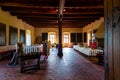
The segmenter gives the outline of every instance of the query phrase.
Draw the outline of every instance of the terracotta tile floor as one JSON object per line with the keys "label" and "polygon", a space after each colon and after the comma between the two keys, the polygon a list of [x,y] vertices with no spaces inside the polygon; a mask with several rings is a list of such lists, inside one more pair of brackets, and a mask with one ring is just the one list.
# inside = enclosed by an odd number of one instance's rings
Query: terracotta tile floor
{"label": "terracotta tile floor", "polygon": [[53,49],[52,51],[51,49],[51,53],[48,59],[49,60],[43,61],[43,57],[45,56],[42,56],[40,60],[41,60],[41,68],[40,70],[27,73],[21,74],[20,72],[20,68],[19,64],[18,66],[11,67],[7,66],[7,62],[8,64],[9,60],[4,61],[0,61],[0,80],[104,80],[104,68],[103,66],[99,66],[95,64],[93,64],[93,63],[82,56],[77,52],[75,51],[71,48],[64,48],[63,51],[63,57],[61,58],[60,59],[57,55],[57,50]]}

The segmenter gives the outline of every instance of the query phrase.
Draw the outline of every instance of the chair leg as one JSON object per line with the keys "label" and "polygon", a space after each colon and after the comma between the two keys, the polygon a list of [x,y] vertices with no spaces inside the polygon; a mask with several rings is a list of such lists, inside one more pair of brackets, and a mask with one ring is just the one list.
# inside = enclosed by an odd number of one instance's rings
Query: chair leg
{"label": "chair leg", "polygon": [[24,71],[23,67],[24,63],[24,61],[21,61],[21,71],[19,72],[23,73]]}
{"label": "chair leg", "polygon": [[36,59],[36,64],[34,65],[28,65],[30,64],[26,65],[25,62],[26,60],[30,60],[29,59],[25,59],[25,58],[29,58],[32,59],[32,57],[27,57],[27,56],[24,58],[25,57],[21,58],[21,67],[20,71],[21,73],[25,72],[29,70],[38,69],[40,69],[40,55],[39,57],[37,56],[33,57],[33,59]]}
{"label": "chair leg", "polygon": [[37,61],[38,69],[40,69],[40,58],[38,58]]}

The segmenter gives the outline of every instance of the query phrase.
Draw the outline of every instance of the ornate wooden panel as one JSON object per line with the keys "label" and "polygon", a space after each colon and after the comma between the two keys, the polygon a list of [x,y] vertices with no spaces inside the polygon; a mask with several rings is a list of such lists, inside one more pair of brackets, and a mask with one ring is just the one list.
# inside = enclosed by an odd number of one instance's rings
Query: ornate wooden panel
{"label": "ornate wooden panel", "polygon": [[104,8],[105,14],[105,46],[104,44],[105,48],[105,56],[104,54],[105,60],[105,80],[119,80],[120,78],[120,48],[119,50],[120,46],[119,43],[120,45],[120,15],[119,17],[120,13],[120,1],[118,0],[105,0],[105,10]]}

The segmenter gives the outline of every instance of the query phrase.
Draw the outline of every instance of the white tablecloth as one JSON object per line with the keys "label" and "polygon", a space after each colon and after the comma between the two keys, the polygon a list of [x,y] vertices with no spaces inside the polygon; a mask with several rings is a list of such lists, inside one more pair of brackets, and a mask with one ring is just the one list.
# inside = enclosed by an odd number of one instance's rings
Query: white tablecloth
{"label": "white tablecloth", "polygon": [[103,50],[94,49],[81,47],[78,45],[73,45],[73,48],[78,51],[88,56],[96,56],[98,52],[103,52]]}

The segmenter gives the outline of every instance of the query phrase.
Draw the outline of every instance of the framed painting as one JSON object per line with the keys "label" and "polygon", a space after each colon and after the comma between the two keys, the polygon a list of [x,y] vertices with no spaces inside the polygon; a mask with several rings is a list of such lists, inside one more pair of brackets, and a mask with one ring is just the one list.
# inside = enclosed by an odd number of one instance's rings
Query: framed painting
{"label": "framed painting", "polygon": [[82,33],[77,33],[77,42],[82,42]]}
{"label": "framed painting", "polygon": [[11,45],[15,45],[18,41],[18,29],[12,26],[9,26],[9,44]]}
{"label": "framed painting", "polygon": [[72,33],[70,34],[71,38],[71,42],[76,42],[76,33]]}
{"label": "framed painting", "polygon": [[0,23],[0,46],[5,46],[6,44],[6,24]]}
{"label": "framed painting", "polygon": [[86,44],[87,40],[87,32],[84,32],[84,41]]}
{"label": "framed painting", "polygon": [[25,43],[26,41],[26,37],[25,30],[20,29],[20,42]]}
{"label": "framed painting", "polygon": [[42,33],[42,41],[48,40],[48,33]]}

